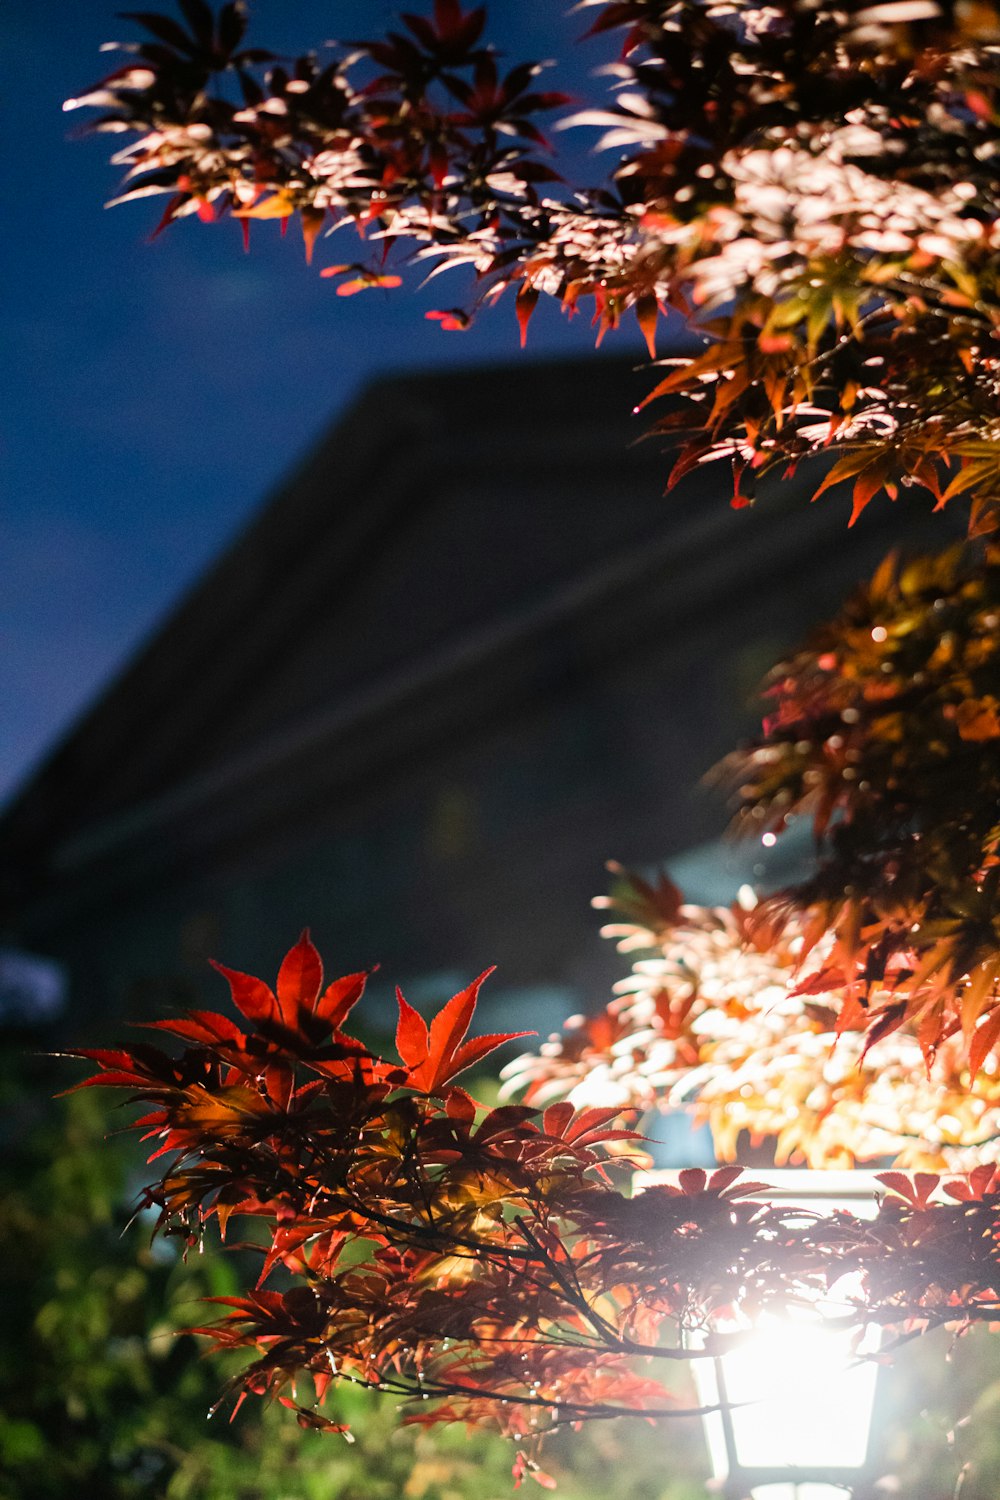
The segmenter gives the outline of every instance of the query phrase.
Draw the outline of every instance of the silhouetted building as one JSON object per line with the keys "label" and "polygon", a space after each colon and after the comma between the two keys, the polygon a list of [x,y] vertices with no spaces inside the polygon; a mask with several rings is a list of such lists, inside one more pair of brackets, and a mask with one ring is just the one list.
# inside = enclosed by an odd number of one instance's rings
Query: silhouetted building
{"label": "silhouetted building", "polygon": [[669,460],[629,411],[650,383],[614,359],[389,378],[372,386],[51,757],[3,816],[1,868],[8,936],[68,969],[73,1011],[108,1016],[224,994],[205,958],[271,976],[283,951],[309,923],[332,972],[382,962],[385,979],[409,984],[417,1002],[497,962],[493,1022],[549,1025],[582,1004],[599,1002],[623,963],[599,941],[588,897],[606,887],[605,857],[647,865],[715,839],[726,820],[720,801],[699,789],[699,778],[754,722],[753,692],[764,670],[876,562],[897,519],[883,502],[849,533],[842,499],[805,505],[800,486],[775,486],[752,512],[733,513],[726,466],[710,464],[664,499]]}

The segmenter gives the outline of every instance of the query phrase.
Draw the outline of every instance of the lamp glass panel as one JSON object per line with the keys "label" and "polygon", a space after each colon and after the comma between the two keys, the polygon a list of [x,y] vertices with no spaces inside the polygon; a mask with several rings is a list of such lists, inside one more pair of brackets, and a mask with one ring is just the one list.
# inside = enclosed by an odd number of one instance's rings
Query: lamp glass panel
{"label": "lamp glass panel", "polygon": [[726,1387],[738,1463],[745,1468],[789,1466],[802,1468],[863,1467],[866,1458],[877,1370],[873,1361],[859,1358],[852,1348],[852,1333],[824,1326],[820,1319],[792,1319],[764,1315],[750,1334],[723,1357]]}
{"label": "lamp glass panel", "polygon": [[[836,1326],[847,1320],[860,1291],[855,1277],[846,1276],[812,1303],[781,1315],[765,1312],[748,1324],[716,1328],[726,1346],[721,1359],[733,1452],[728,1449],[724,1420],[719,1412],[705,1413],[704,1430],[715,1479],[726,1480],[733,1460],[740,1469],[862,1469],[866,1463],[878,1370],[872,1356],[879,1348],[879,1331],[872,1327],[858,1345],[856,1328]],[[844,1210],[859,1218],[873,1218],[878,1208],[876,1173],[864,1170],[828,1171],[780,1169],[762,1174],[771,1201],[783,1204],[793,1223],[801,1209],[803,1223]],[[754,1485],[753,1500],[833,1500],[844,1493],[841,1486],[805,1479]],[[717,1406],[722,1398],[714,1358],[691,1361],[700,1405]],[[676,1173],[649,1173],[641,1185],[672,1181]]]}

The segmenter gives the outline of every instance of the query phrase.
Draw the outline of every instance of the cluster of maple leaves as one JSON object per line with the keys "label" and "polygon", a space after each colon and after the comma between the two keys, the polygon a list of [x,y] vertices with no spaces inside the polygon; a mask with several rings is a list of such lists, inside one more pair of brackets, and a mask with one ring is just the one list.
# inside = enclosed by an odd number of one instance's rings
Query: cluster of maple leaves
{"label": "cluster of maple leaves", "polygon": [[[988,537],[1000,515],[1000,21],[995,5],[902,0],[583,0],[593,33],[622,39],[607,100],[574,116],[619,155],[607,182],[582,190],[561,183],[538,122],[566,99],[536,86],[536,64],[500,69],[483,8],[442,0],[385,36],[285,62],[245,42],[245,6],[178,0],[182,17],[138,13],[147,39],[122,45],[128,61],[74,104],[100,111],[90,129],[125,136],[123,200],[164,194],[161,228],[181,218],[299,221],[309,257],[326,229],[356,234],[359,250],[321,269],[342,295],[401,284],[407,264],[472,271],[471,303],[431,314],[451,330],[509,290],[524,332],[539,297],[592,307],[600,335],[633,312],[652,350],[661,311],[680,310],[703,347],[673,361],[648,399],[666,405],[653,430],[680,445],[673,478],[714,459],[732,460],[736,505],[748,503],[758,476],[825,456],[813,493],[850,481],[854,519],[879,491],[924,490],[939,505],[968,501],[972,535]],[[163,1230],[193,1240],[237,1217],[262,1253],[262,1283],[206,1332],[255,1354],[238,1385],[292,1404],[304,1424],[338,1426],[319,1410],[331,1380],[348,1380],[405,1397],[413,1420],[494,1420],[524,1446],[519,1473],[535,1473],[532,1440],[563,1421],[679,1409],[656,1374],[723,1310],[816,1294],[849,1270],[861,1276],[858,1323],[998,1318],[1000,1184],[988,1162],[934,1200],[935,1177],[884,1175],[889,1192],[874,1222],[790,1220],[727,1169],[629,1198],[612,1178],[639,1143],[617,1120],[620,1105],[481,1108],[454,1079],[508,1037],[466,1039],[479,983],[451,999],[429,1027],[400,997],[396,1061],[378,1057],[343,1028],[365,976],[323,984],[316,952],[304,938],[284,961],[276,989],[227,970],[240,1021],[205,1011],[157,1025],[185,1044],[176,1057],[152,1045],[86,1053],[100,1068],[92,1082],[126,1088],[150,1106],[140,1123],[167,1164],[146,1192]],[[813,816],[821,857],[813,881],[762,906],[743,934],[759,957],[775,960],[806,1006],[833,1008],[834,1029],[879,1044],[905,1026],[930,1061],[948,1046],[976,1073],[1000,1042],[1000,773],[1000,557],[980,541],[979,550],[903,565],[891,560],[835,621],[777,671],[762,739],[729,760],[747,829],[775,834],[798,811]],[[669,1042],[688,1046],[684,1017],[668,1012]]]}
{"label": "cluster of maple leaves", "polygon": [[521,1445],[517,1471],[547,1481],[535,1457],[539,1440],[556,1425],[621,1415],[672,1416],[686,1411],[657,1372],[692,1356],[684,1337],[743,1307],[762,1308],[821,1294],[847,1272],[861,1273],[858,1322],[928,1324],[1000,1317],[1000,1179],[991,1165],[945,1187],[951,1201],[933,1202],[938,1176],[883,1174],[887,1195],[874,1222],[842,1215],[803,1224],[802,1213],[758,1201],[737,1167],[683,1172],[678,1183],[629,1196],[613,1184],[621,1150],[641,1143],[615,1123],[616,1108],[479,1106],[455,1077],[510,1037],[468,1037],[481,979],[448,1001],[428,1026],[400,995],[395,1060],[376,1055],[343,1028],[367,978],[357,973],[324,985],[319,956],[305,933],[281,965],[275,991],[256,978],[223,968],[239,1018],[201,1010],[150,1025],[185,1044],[171,1053],[149,1044],[76,1053],[99,1067],[83,1084],[127,1089],[144,1110],[137,1122],[161,1167],[144,1195],[161,1231],[197,1244],[214,1223],[224,1239],[237,1221],[262,1260],[259,1282],[245,1296],[220,1298],[222,1319],[198,1329],[223,1348],[248,1348],[254,1357],[233,1383],[237,1406],[249,1391],[283,1401],[306,1427],[343,1431],[321,1408],[331,1383],[349,1381],[403,1398],[410,1421],[493,1423]]}
{"label": "cluster of maple leaves", "polygon": [[309,258],[320,231],[345,221],[384,246],[378,263],[327,266],[322,275],[338,277],[342,296],[374,286],[399,286],[401,278],[384,269],[385,253],[394,241],[452,245],[537,202],[534,185],[556,177],[539,150],[546,145],[533,117],[566,102],[566,95],[535,89],[538,64],[520,64],[501,77],[494,51],[481,43],[486,9],[463,10],[458,0],[436,0],[432,16],[405,15],[401,30],[372,41],[352,42],[323,61],[310,52],[287,66],[265,49],[245,47],[246,6],[231,0],[216,13],[204,0],[178,0],[186,25],[164,14],[135,14],[151,39],[121,46],[133,59],[66,107],[96,107],[104,111],[89,129],[139,137],[112,159],[128,169],[119,202],[152,195],[170,194],[158,228],[194,213],[207,223],[229,212],[241,220],[247,237],[253,219],[289,220],[298,216]]}
{"label": "cluster of maple leaves", "polygon": [[806,953],[803,915],[756,899],[746,886],[730,907],[690,904],[664,873],[651,880],[613,865],[614,894],[594,901],[612,915],[601,932],[632,958],[631,971],[614,985],[615,995],[602,1011],[568,1018],[561,1031],[504,1066],[502,1094],[540,1107],[565,1098],[578,1107],[616,1105],[627,1122],[652,1112],[685,1112],[709,1128],[718,1161],[737,1161],[747,1138],[754,1148],[768,1143],[777,1167],[801,1163],[815,1169],[846,1169],[873,1162],[932,1172],[965,1172],[996,1160],[1000,1131],[1000,1066],[982,1055],[994,1028],[991,1009],[969,1041],[958,1025],[930,1052],[919,1012],[872,1037],[881,1020],[879,1008],[845,1004],[846,980],[830,971],[831,937]]}
{"label": "cluster of maple leaves", "polygon": [[973,1076],[996,1047],[1000,1029],[1000,552],[990,546],[972,553],[962,548],[906,561],[891,555],[832,621],[818,629],[806,647],[774,670],[768,690],[770,711],[760,740],[733,754],[722,770],[738,785],[740,827],[757,835],[782,830],[794,813],[811,816],[819,853],[817,872],[805,884],[763,905],[763,919],[794,915],[804,928],[799,987],[808,994],[837,993],[842,997],[838,1027],[864,1029],[873,1043],[905,1022],[915,1032],[929,1064],[947,1038],[960,1034]]}
{"label": "cluster of maple leaves", "polygon": [[605,930],[642,954],[619,999],[512,1069],[530,1098],[609,1098],[630,1109],[690,1105],[710,1120],[723,1158],[733,1155],[739,1129],[777,1139],[779,1153],[830,1165],[891,1155],[917,1166],[954,1167],[995,1151],[1000,988],[1000,550],[989,539],[910,559],[892,553],[831,621],[773,671],[765,690],[769,709],[760,738],[730,754],[714,774],[737,791],[736,831],[773,842],[797,816],[811,820],[818,859],[809,879],[761,900],[751,911],[685,907],[673,886],[634,880],[625,923]]}
{"label": "cluster of maple leaves", "polygon": [[523,62],[504,73],[485,39],[486,8],[435,0],[430,15],[406,14],[398,31],[285,63],[244,43],[245,7],[232,0],[215,13],[205,0],[178,0],[186,24],[157,13],[136,15],[150,38],[122,46],[130,60],[71,105],[102,110],[89,128],[132,138],[113,160],[128,170],[119,201],[168,194],[160,227],[189,214],[300,221],[309,254],[321,230],[348,226],[376,253],[326,266],[342,294],[402,282],[391,255],[438,269],[465,267],[475,276],[472,304],[431,312],[447,329],[465,328],[475,308],[512,288],[523,331],[540,295],[556,299],[568,313],[590,301],[601,334],[633,310],[653,351],[658,314],[678,308],[705,339],[704,353],[678,360],[653,394],[676,398],[653,430],[684,441],[673,478],[716,458],[733,460],[736,504],[746,504],[761,473],[827,454],[838,460],[826,482],[853,480],[855,516],[877,491],[915,485],[945,501],[969,492],[977,524],[991,525],[1000,484],[997,418],[1000,308],[997,262],[1000,209],[1000,20],[990,1],[976,5],[770,0],[583,0],[596,14],[588,34],[622,37],[608,96],[564,121],[603,129],[599,144],[620,154],[607,180],[582,189],[561,183],[537,121],[567,99],[536,87],[538,65]]}

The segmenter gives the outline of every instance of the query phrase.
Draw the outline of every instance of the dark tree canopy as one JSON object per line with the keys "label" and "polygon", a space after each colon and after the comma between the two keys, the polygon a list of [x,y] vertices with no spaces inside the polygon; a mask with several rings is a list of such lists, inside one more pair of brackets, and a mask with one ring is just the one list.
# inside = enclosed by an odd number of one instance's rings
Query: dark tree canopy
{"label": "dark tree canopy", "polygon": [[594,104],[559,122],[596,128],[612,170],[596,186],[564,183],[543,133],[566,96],[538,87],[539,66],[529,61],[503,71],[488,41],[486,8],[436,0],[430,15],[406,15],[389,35],[283,61],[245,43],[245,7],[182,0],[183,21],[143,13],[147,40],[125,45],[126,64],[70,105],[100,110],[90,129],[129,137],[113,160],[127,171],[118,201],[166,195],[161,228],[182,217],[298,220],[310,255],[321,232],[344,225],[355,246],[322,270],[344,294],[397,283],[406,269],[466,269],[467,300],[436,315],[453,330],[509,289],[524,328],[539,297],[592,310],[600,335],[633,312],[653,349],[658,312],[677,308],[706,339],[701,356],[678,361],[656,390],[680,398],[654,428],[684,440],[674,473],[722,457],[733,461],[738,504],[750,498],[755,476],[817,455],[837,458],[824,483],[852,478],[856,513],[879,491],[918,485],[943,504],[967,495],[978,524],[987,525],[998,495],[997,386],[1000,22],[993,4],[900,0],[875,5],[794,0],[583,0],[591,32],[620,38],[620,55]]}

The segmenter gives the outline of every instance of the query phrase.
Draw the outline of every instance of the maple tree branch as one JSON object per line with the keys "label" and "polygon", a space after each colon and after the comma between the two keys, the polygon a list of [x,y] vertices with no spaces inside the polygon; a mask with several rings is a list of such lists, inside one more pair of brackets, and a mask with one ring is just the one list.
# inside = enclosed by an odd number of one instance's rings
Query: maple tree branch
{"label": "maple tree branch", "polygon": [[715,1404],[693,1407],[651,1407],[639,1409],[604,1403],[576,1403],[571,1400],[545,1396],[538,1393],[501,1392],[451,1381],[436,1381],[430,1376],[419,1382],[407,1382],[404,1377],[391,1376],[367,1381],[358,1376],[337,1373],[336,1377],[379,1393],[402,1395],[405,1399],[422,1400],[437,1400],[457,1396],[464,1399],[494,1402],[498,1404],[534,1408],[561,1414],[552,1426],[578,1423],[582,1420],[609,1420],[627,1417],[649,1419],[698,1418],[720,1411],[722,1406]]}

